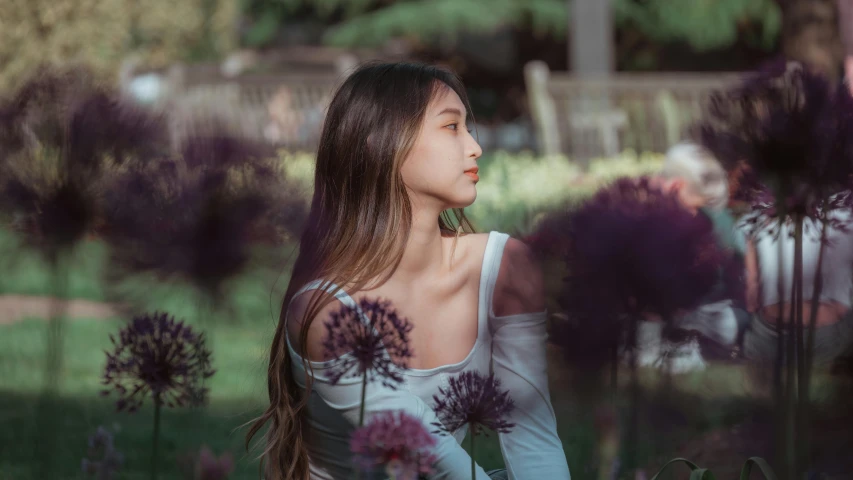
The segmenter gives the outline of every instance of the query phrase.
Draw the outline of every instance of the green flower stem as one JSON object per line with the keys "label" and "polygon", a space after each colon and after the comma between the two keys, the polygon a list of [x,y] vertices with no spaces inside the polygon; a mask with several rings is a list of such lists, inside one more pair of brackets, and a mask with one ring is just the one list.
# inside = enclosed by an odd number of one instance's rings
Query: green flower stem
{"label": "green flower stem", "polygon": [[367,383],[367,372],[363,376],[362,388],[361,397],[361,401],[359,417],[359,427],[363,427],[364,423],[365,406]]}
{"label": "green flower stem", "polygon": [[[364,425],[365,405],[366,401],[367,377],[367,371],[363,375],[362,385],[361,400],[359,415],[359,429]],[[355,480],[360,480],[361,476],[361,471],[356,469]]]}
{"label": "green flower stem", "polygon": [[475,434],[472,428],[469,433],[470,433],[470,445],[471,467],[471,479],[474,480],[476,479],[476,475],[475,450]]}
{"label": "green flower stem", "polygon": [[802,314],[803,300],[803,225],[804,217],[799,213],[795,218],[794,275],[795,282],[794,303],[792,307],[792,339],[789,344],[792,344],[793,356],[790,366],[796,375],[788,374],[791,381],[790,392],[792,410],[791,421],[791,438],[789,442],[789,449],[792,449],[791,467],[796,479],[803,476],[799,474],[802,470],[801,454],[804,444],[802,436],[802,399],[800,395],[805,370],[803,340],[803,318]]}
{"label": "green flower stem", "polygon": [[67,255],[70,255],[70,250],[52,253],[49,262],[51,269],[51,279],[54,283],[52,291],[54,297],[50,302],[49,320],[45,334],[45,356],[43,386],[36,405],[36,426],[35,444],[32,452],[37,478],[51,478],[55,476],[52,453],[56,450],[58,441],[56,430],[53,425],[56,421],[56,413],[61,390],[62,370],[64,355],[64,336],[63,331],[67,304],[66,299],[68,290],[69,272]]}
{"label": "green flower stem", "polygon": [[[800,434],[803,438],[803,444],[807,449],[811,447],[810,440],[811,440],[809,427],[811,410],[810,397],[811,376],[813,365],[814,355],[816,323],[819,303],[814,299],[819,299],[822,292],[823,283],[822,274],[822,266],[827,238],[827,220],[822,216],[821,234],[812,298],[805,342],[805,352],[804,357],[805,367],[800,385],[801,420],[801,429]],[[810,459],[809,450],[805,450],[804,454],[807,468]]]}
{"label": "green flower stem", "polygon": [[[782,433],[776,436],[776,459],[781,462],[785,457],[786,439],[786,410],[785,406],[786,398],[783,377],[785,353],[784,333],[786,328],[784,314],[784,309],[780,309],[776,321],[776,355],[773,372],[773,387],[776,409],[776,419],[777,431]],[[784,243],[778,242],[777,265],[784,265]],[[779,299],[785,298],[783,277],[779,276],[777,286]],[[778,227],[781,233],[784,226],[784,210],[779,215]],[[777,205],[781,200],[777,199]]]}
{"label": "green flower stem", "polygon": [[154,403],[154,420],[152,444],[151,475],[151,480],[157,480],[158,476],[159,441],[160,425],[161,402],[159,396],[155,396]]}

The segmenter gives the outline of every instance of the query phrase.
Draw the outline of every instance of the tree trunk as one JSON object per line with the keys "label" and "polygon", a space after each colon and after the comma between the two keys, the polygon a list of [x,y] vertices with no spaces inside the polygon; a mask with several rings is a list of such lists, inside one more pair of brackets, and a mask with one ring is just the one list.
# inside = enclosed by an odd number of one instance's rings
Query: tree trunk
{"label": "tree trunk", "polygon": [[569,66],[573,74],[580,76],[605,76],[613,71],[614,55],[614,38],[612,18],[611,0],[572,0],[570,4],[570,37]]}
{"label": "tree trunk", "polygon": [[782,51],[788,58],[799,61],[824,74],[834,81],[839,80],[844,56],[839,29],[839,0],[781,0],[783,15],[782,38]]}

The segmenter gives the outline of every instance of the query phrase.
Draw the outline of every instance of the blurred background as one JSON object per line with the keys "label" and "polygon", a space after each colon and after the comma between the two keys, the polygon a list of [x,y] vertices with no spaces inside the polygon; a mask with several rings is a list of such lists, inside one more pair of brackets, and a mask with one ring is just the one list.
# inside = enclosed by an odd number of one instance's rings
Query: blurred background
{"label": "blurred background", "polygon": [[[737,82],[742,73],[780,55],[802,61],[839,82],[853,75],[853,0],[0,0],[0,97],[10,98],[44,67],[82,66],[138,108],[168,117],[170,142],[223,129],[275,149],[277,165],[304,206],[310,200],[313,158],[328,101],[335,88],[356,65],[369,60],[417,60],[447,65],[461,76],[469,92],[478,140],[484,149],[478,199],[469,212],[479,231],[497,230],[519,236],[528,235],[543,211],[585,198],[608,179],[657,171],[663,155],[701,116],[709,93]],[[217,372],[210,382],[210,402],[204,409],[170,409],[163,413],[161,478],[182,478],[181,459],[207,444],[216,455],[234,455],[232,478],[258,478],[255,456],[244,452],[242,424],[257,416],[266,405],[266,359],[296,245],[293,233],[256,242],[263,253],[229,281],[215,302],[190,283],[147,274],[116,280],[109,276],[110,250],[96,230],[89,233],[59,264],[30,246],[21,224],[4,217],[0,242],[0,480],[90,478],[81,462],[91,451],[87,440],[102,425],[125,456],[122,469],[113,478],[147,478],[152,430],[150,404],[133,414],[114,412],[114,400],[99,394],[110,337],[137,312],[166,311],[206,332]],[[676,379],[677,395],[650,401],[639,457],[650,475],[668,459],[683,455],[718,472],[719,479],[735,473],[746,458],[763,453],[765,431],[748,427],[762,418],[766,391],[751,382],[747,366],[721,362]],[[611,423],[606,416],[595,416],[560,367],[560,353],[553,350],[552,393],[560,422],[560,431],[574,479],[599,478],[595,456]],[[50,355],[45,330],[52,317],[62,318],[62,374],[50,421],[41,420],[38,401]],[[488,469],[502,466],[500,451],[493,436],[476,458]],[[845,479],[846,466],[828,465],[826,471]],[[827,443],[843,451],[846,439]],[[648,386],[660,381],[649,372]]]}
{"label": "blurred background", "polygon": [[[469,90],[481,142],[486,150],[560,152],[579,159],[614,154],[624,150],[660,151],[679,137],[680,129],[697,114],[703,94],[731,79],[731,73],[745,70],[780,53],[810,62],[840,78],[845,35],[836,1],[726,0],[683,2],[672,0],[641,0],[579,1],[546,0],[450,1],[284,0],[96,1],[18,2],[4,1],[1,87],[12,88],[43,62],[83,62],[93,66],[139,101],[176,112],[179,121],[189,125],[200,116],[221,116],[249,134],[291,149],[313,151],[327,95],[342,73],[362,61],[411,59],[445,64],[461,75]],[[609,92],[607,104],[598,98],[601,91]]]}

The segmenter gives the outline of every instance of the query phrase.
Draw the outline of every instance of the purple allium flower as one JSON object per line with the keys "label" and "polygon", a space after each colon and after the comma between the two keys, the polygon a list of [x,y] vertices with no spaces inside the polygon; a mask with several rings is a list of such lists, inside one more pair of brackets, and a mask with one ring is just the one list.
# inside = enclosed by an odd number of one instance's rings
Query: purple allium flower
{"label": "purple allium flower", "polygon": [[[16,226],[26,235],[27,245],[38,248],[53,260],[61,250],[72,246],[82,238],[94,222],[97,208],[97,199],[93,184],[81,178],[73,178],[68,168],[62,161],[62,131],[53,131],[48,139],[37,137],[29,121],[31,104],[53,99],[59,103],[56,79],[42,80],[24,86],[24,90],[35,90],[31,92],[21,92],[18,96],[30,96],[34,98],[17,99],[23,111],[16,114],[25,118],[14,119],[23,136],[20,145],[7,144],[1,148],[11,152],[0,161],[0,209],[14,218]],[[62,125],[62,118],[51,118],[58,125]]]}
{"label": "purple allium flower", "polygon": [[55,259],[58,252],[71,247],[81,240],[95,223],[97,207],[97,200],[94,192],[80,183],[67,180],[52,181],[47,178],[20,176],[14,173],[13,169],[8,170],[0,167],[0,176],[7,177],[0,184],[0,207],[16,219],[16,226],[26,238],[28,246],[37,248],[50,259]]}
{"label": "purple allium flower", "polygon": [[163,152],[169,145],[164,122],[118,99],[117,95],[98,89],[88,72],[78,69],[61,70],[45,69],[36,74],[0,106],[0,154],[0,207],[15,217],[17,225],[23,225],[29,245],[38,246],[53,258],[60,249],[72,246],[91,230],[99,217],[100,195],[105,178],[100,172],[103,166],[135,152],[138,161],[147,160],[140,152]]}
{"label": "purple allium flower", "polygon": [[404,380],[399,370],[407,368],[408,360],[414,355],[409,345],[409,334],[413,327],[407,319],[399,316],[389,301],[362,298],[354,309],[344,305],[338,312],[333,312],[325,323],[327,333],[323,340],[323,347],[326,357],[338,360],[328,374],[330,382],[335,385],[343,377],[359,377],[366,374],[377,374],[384,385],[392,388]]}
{"label": "purple allium flower", "polygon": [[117,198],[116,202],[106,204],[105,213],[106,226],[104,233],[111,245],[115,273],[128,274],[143,272],[156,272],[161,278],[177,277],[185,279],[216,299],[225,281],[241,272],[250,260],[250,229],[270,206],[266,198],[250,193],[236,195],[220,192],[208,195],[198,189],[197,185],[187,184],[183,180],[171,181],[132,172],[107,194],[107,198]]}
{"label": "purple allium flower", "polygon": [[440,387],[438,394],[434,395],[434,409],[441,423],[435,425],[442,433],[452,433],[467,425],[471,427],[470,435],[478,435],[488,429],[501,433],[507,433],[515,426],[506,419],[516,407],[508,392],[502,389],[500,382],[493,374],[485,376],[477,372],[467,371],[449,379],[447,388]]}
{"label": "purple allium flower", "polygon": [[717,245],[711,221],[707,217],[685,210],[673,193],[666,193],[652,184],[648,177],[621,179],[604,188],[575,210],[555,216],[549,225],[551,236],[565,246],[567,267],[570,274],[567,291],[571,296],[568,307],[592,321],[620,315],[644,312],[653,313],[666,317],[678,311],[692,308],[709,292],[719,277],[722,254]]}
{"label": "purple allium flower", "polygon": [[114,479],[124,462],[124,458],[123,454],[115,449],[114,445],[114,441],[112,433],[103,427],[98,427],[95,433],[89,437],[88,446],[87,457],[81,460],[81,470],[86,474],[94,477],[99,480],[109,480]]}
{"label": "purple allium flower", "polygon": [[[148,394],[156,401],[170,407],[204,403],[208,389],[202,386],[202,381],[212,376],[215,371],[211,368],[210,353],[205,344],[204,334],[197,334],[189,326],[177,321],[167,313],[156,313],[134,317],[119,333],[118,340],[111,334],[110,338],[115,348],[112,353],[108,352],[103,384],[112,386],[119,396],[117,407],[119,411],[126,410],[133,412],[139,408]],[[111,390],[104,390],[101,394],[108,395]]]}
{"label": "purple allium flower", "polygon": [[385,467],[386,474],[397,480],[417,480],[418,476],[431,474],[436,457],[430,452],[437,442],[420,420],[403,412],[385,411],[376,415],[364,426],[354,432],[350,442],[351,450],[355,457],[355,462],[360,469],[366,471],[374,471],[378,468]]}
{"label": "purple allium flower", "polygon": [[[305,210],[304,202],[288,201],[285,195],[289,188],[282,176],[270,175],[262,178],[260,173],[271,160],[258,157],[261,150],[252,143],[238,137],[220,135],[185,139],[182,148],[184,155],[174,159],[154,161],[143,167],[127,170],[108,185],[104,194],[105,235],[110,242],[115,274],[122,275],[153,271],[162,277],[180,277],[190,282],[215,299],[222,299],[221,286],[229,279],[240,273],[248,264],[254,234],[266,228],[268,223],[301,216],[286,216],[282,212]],[[283,229],[295,231],[298,226],[287,225]]]}
{"label": "purple allium flower", "polygon": [[829,207],[827,198],[851,188],[853,176],[853,100],[848,89],[842,86],[834,87],[824,78],[793,62],[779,62],[762,69],[738,87],[712,96],[710,109],[698,132],[701,142],[710,149],[730,172],[746,164],[752,181],[741,183],[742,191],[734,192],[737,197],[749,199],[768,217],[778,216],[784,204],[786,216],[797,213],[814,217],[819,209]]}
{"label": "purple allium flower", "polygon": [[37,69],[19,88],[0,101],[0,162],[24,149],[32,149],[40,145],[58,148],[64,145],[67,111],[78,96],[92,88],[93,78],[89,70],[77,67],[62,69],[43,67]]}
{"label": "purple allium flower", "polygon": [[560,300],[569,320],[559,338],[572,359],[584,364],[604,365],[611,360],[611,351],[619,341],[627,319],[636,319],[645,314],[655,314],[666,319],[680,311],[692,309],[709,294],[720,279],[724,254],[718,246],[712,223],[706,216],[688,211],[680,203],[674,193],[665,193],[647,177],[620,179],[602,189],[576,209],[551,216],[534,234],[540,241],[531,247],[559,253],[568,272]]}
{"label": "purple allium flower", "polygon": [[108,161],[122,162],[126,157],[132,156],[141,163],[155,156],[167,154],[171,145],[164,116],[150,112],[122,99],[118,93],[97,86],[93,76],[88,70],[77,68],[64,69],[44,68],[32,76],[15,92],[0,104],[0,154],[4,159],[25,150],[31,155],[41,147],[61,152],[64,174],[79,180],[88,180]]}
{"label": "purple allium flower", "polygon": [[261,168],[269,158],[274,157],[275,151],[271,148],[255,142],[249,142],[244,139],[228,133],[225,128],[216,128],[213,133],[196,135],[186,138],[180,146],[181,155],[186,165],[189,169],[203,168],[223,171],[233,167],[243,167]]}
{"label": "purple allium flower", "polygon": [[110,159],[119,164],[131,159],[143,164],[151,159],[168,155],[171,145],[166,122],[164,117],[149,112],[124,100],[116,93],[103,90],[95,90],[81,97],[72,110],[68,126],[66,156],[68,164],[74,169],[82,169],[95,173]]}

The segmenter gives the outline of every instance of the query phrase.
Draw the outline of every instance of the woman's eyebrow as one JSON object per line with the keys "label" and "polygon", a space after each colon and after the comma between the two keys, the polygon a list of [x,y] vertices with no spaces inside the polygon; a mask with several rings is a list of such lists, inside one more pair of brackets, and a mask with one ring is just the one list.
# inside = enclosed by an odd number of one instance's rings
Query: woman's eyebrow
{"label": "woman's eyebrow", "polygon": [[447,107],[437,114],[436,116],[440,116],[444,114],[454,114],[460,117],[464,117],[463,113],[460,109],[453,107]]}

